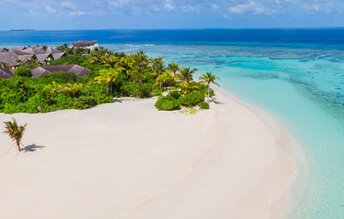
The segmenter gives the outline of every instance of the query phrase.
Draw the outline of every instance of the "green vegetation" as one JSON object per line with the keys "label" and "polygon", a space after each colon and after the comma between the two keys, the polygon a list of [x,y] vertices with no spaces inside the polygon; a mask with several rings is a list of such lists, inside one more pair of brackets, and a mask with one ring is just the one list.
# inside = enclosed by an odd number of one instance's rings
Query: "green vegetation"
{"label": "green vegetation", "polygon": [[208,103],[204,102],[203,102],[199,104],[200,108],[203,109],[209,109],[210,107]]}
{"label": "green vegetation", "polygon": [[208,109],[210,106],[205,104],[205,97],[213,96],[213,92],[209,86],[210,83],[214,83],[217,78],[209,83],[205,78],[200,82],[193,81],[193,74],[198,70],[189,68],[181,67],[175,62],[171,63],[166,67],[164,61],[160,58],[153,58],[149,57],[142,51],[132,54],[118,53],[107,50],[103,48],[98,48],[92,51],[86,49],[74,48],[69,48],[65,44],[57,48],[65,52],[65,56],[57,60],[51,61],[47,65],[73,64],[77,64],[90,70],[89,75],[81,77],[74,74],[61,72],[38,78],[30,78],[32,69],[38,66],[37,60],[33,60],[18,67],[14,72],[15,77],[8,79],[0,79],[0,112],[7,113],[16,113],[23,112],[32,113],[47,112],[65,109],[85,109],[93,107],[100,104],[113,102],[114,98],[121,97],[126,97],[149,98],[155,96],[159,96],[156,105],[157,109],[162,110],[178,110],[184,107],[198,107],[202,109]]}
{"label": "green vegetation", "polygon": [[22,65],[24,66],[19,66],[14,72],[15,75],[21,77],[31,77],[31,71],[32,69],[27,66],[26,66]]}
{"label": "green vegetation", "polygon": [[170,95],[166,95],[168,96],[160,96],[157,101],[155,105],[156,106],[158,110],[166,110],[164,111],[179,110],[180,108],[180,102],[174,97]]}
{"label": "green vegetation", "polygon": [[21,140],[23,136],[27,125],[26,124],[22,126],[17,124],[16,120],[13,118],[12,117],[12,121],[4,122],[5,124],[5,129],[4,133],[8,135],[15,143],[17,147],[19,152],[22,150],[21,145],[23,145],[21,142]]}

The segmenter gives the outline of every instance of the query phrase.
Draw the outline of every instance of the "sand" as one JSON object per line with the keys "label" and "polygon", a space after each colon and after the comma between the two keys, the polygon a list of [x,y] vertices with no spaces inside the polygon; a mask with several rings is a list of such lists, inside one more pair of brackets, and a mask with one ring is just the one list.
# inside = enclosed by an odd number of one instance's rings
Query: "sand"
{"label": "sand", "polygon": [[[292,158],[286,151],[290,147],[294,147],[295,143],[287,132],[266,113],[241,101],[234,97],[217,90],[216,104],[212,102],[210,110],[201,111],[194,115],[177,112],[158,112],[154,107],[155,99],[141,100],[124,100],[120,103],[106,104],[85,111],[68,110],[42,114],[22,114],[8,115],[0,114],[0,122],[7,121],[13,116],[20,123],[29,123],[23,142],[28,150],[18,154],[10,139],[4,134],[0,134],[0,218],[103,218],[146,219],[219,219],[230,218],[251,219],[270,218],[272,214],[272,206],[283,197],[297,166]],[[4,131],[1,124],[0,131]]]}

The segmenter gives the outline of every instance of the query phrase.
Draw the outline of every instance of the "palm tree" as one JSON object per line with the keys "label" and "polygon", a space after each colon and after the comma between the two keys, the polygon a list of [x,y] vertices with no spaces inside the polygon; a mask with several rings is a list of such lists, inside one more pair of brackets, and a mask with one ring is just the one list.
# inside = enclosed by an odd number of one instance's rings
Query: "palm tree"
{"label": "palm tree", "polygon": [[23,149],[19,146],[24,144],[21,143],[21,140],[24,134],[24,132],[26,128],[27,124],[26,124],[22,126],[18,125],[15,119],[13,118],[12,117],[12,121],[5,122],[5,129],[4,133],[9,135],[16,144],[18,148],[19,152]]}
{"label": "palm tree", "polygon": [[132,55],[132,56],[134,60],[136,65],[140,68],[147,68],[147,67],[149,63],[149,59],[147,55],[142,51],[139,51]]}
{"label": "palm tree", "polygon": [[186,82],[189,83],[193,80],[193,74],[198,70],[196,69],[192,69],[189,67],[185,68],[181,68],[181,69],[179,73],[179,78],[182,82]]}
{"label": "palm tree", "polygon": [[218,86],[220,85],[215,81],[220,80],[220,78],[215,75],[214,74],[210,72],[207,72],[204,74],[198,79],[202,80],[200,81],[206,84],[208,90],[207,93],[207,98],[209,102],[210,94],[210,84],[212,83]]}
{"label": "palm tree", "polygon": [[107,85],[106,86],[106,94],[109,95],[109,88],[111,92],[112,95],[112,85],[114,81],[117,77],[119,73],[119,69],[115,69],[111,68],[109,69],[103,69],[99,71],[99,76],[95,77],[94,80],[98,83]]}
{"label": "palm tree", "polygon": [[154,73],[155,77],[157,77],[163,73],[165,67],[164,65],[164,61],[160,58],[154,58],[156,59],[152,59],[152,69]]}
{"label": "palm tree", "polygon": [[157,77],[156,81],[160,86],[161,89],[164,85],[171,87],[171,85],[172,85],[176,82],[176,78],[171,71],[168,70],[164,72]]}
{"label": "palm tree", "polygon": [[146,70],[143,68],[138,67],[140,66],[134,66],[133,68],[128,71],[129,78],[134,81],[141,84],[143,83],[144,78]]}
{"label": "palm tree", "polygon": [[169,71],[170,69],[171,73],[172,71],[175,76],[176,74],[179,70],[180,69],[179,65],[175,62],[173,62],[169,64],[167,68]]}
{"label": "palm tree", "polygon": [[126,74],[128,77],[129,75],[129,70],[132,69],[135,64],[135,62],[132,56],[124,56],[119,59],[119,62],[116,63],[116,67],[122,69],[122,72]]}
{"label": "palm tree", "polygon": [[112,54],[108,54],[110,55],[105,56],[104,63],[105,64],[109,65],[110,67],[114,67],[115,65],[119,60],[116,55]]}

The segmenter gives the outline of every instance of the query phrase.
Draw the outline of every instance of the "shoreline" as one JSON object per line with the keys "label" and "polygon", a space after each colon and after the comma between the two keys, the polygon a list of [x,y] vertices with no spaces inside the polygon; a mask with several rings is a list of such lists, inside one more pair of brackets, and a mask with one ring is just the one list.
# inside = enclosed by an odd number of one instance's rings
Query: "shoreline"
{"label": "shoreline", "polygon": [[259,115],[262,119],[267,121],[280,130],[287,143],[278,145],[282,152],[287,154],[293,161],[295,166],[294,171],[289,178],[286,183],[285,189],[278,200],[274,201],[271,205],[271,218],[289,218],[288,215],[290,215],[297,206],[298,203],[302,201],[304,193],[305,192],[310,180],[309,169],[309,162],[307,157],[298,141],[283,125],[283,121],[280,120],[277,115],[271,114],[265,109],[261,106],[257,106],[241,99],[231,92],[224,89],[219,89],[216,87],[212,87],[216,92],[216,94],[220,92],[235,101],[252,110]]}
{"label": "shoreline", "polygon": [[[24,143],[43,145],[46,147],[31,153],[6,153],[8,147],[2,147],[0,151],[0,177],[4,179],[0,184],[1,192],[4,196],[0,200],[0,211],[3,217],[18,218],[24,215],[30,218],[43,218],[47,215],[51,218],[72,217],[95,218],[167,218],[271,218],[282,203],[298,167],[298,163],[289,152],[299,147],[293,138],[278,123],[262,110],[248,104],[220,89],[216,89],[216,99],[219,104],[211,104],[211,109],[199,112],[195,115],[186,115],[176,112],[158,112],[154,107],[152,99],[101,105],[89,110],[65,110],[42,114],[14,114],[20,123],[28,123],[28,131],[24,137]],[[7,145],[11,142],[5,137],[1,137],[0,145]],[[6,121],[14,115],[0,114],[1,119]],[[33,207],[43,203],[39,213]],[[26,182],[25,186],[18,182]]]}

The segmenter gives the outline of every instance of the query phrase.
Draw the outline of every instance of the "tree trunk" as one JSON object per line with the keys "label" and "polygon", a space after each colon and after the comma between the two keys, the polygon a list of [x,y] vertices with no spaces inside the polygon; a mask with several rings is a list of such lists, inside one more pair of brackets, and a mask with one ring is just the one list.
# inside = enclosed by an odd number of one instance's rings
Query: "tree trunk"
{"label": "tree trunk", "polygon": [[207,94],[207,98],[208,102],[207,100],[208,104],[210,101],[210,84],[207,85],[208,89]]}
{"label": "tree trunk", "polygon": [[22,150],[20,146],[20,142],[16,142],[18,149],[19,152],[21,152],[21,150]]}

